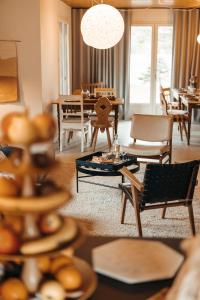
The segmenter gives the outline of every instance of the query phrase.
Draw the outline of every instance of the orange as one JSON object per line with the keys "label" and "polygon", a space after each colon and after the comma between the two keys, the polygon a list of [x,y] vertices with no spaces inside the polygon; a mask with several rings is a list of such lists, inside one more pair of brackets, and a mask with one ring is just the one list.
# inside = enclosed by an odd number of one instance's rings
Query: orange
{"label": "orange", "polygon": [[27,300],[29,297],[27,289],[24,283],[20,280],[16,278],[11,278],[3,282],[3,283],[1,287],[1,295],[3,300]]}
{"label": "orange", "polygon": [[0,253],[3,254],[11,254],[16,253],[19,249],[20,245],[19,240],[17,236],[14,232],[13,230],[8,227],[4,226],[0,226]]}
{"label": "orange", "polygon": [[4,218],[3,222],[4,224],[10,226],[13,231],[19,234],[21,234],[22,233],[24,224],[23,225],[23,220],[20,216],[16,216],[6,215]]}
{"label": "orange", "polygon": [[56,273],[59,269],[65,266],[73,265],[73,259],[67,256],[61,255],[63,256],[59,256],[52,261],[51,266],[50,268],[52,273]]}
{"label": "orange", "polygon": [[16,181],[14,179],[6,177],[0,176],[0,197],[4,196],[6,197],[11,196],[16,196],[18,195],[20,190],[18,185]]}
{"label": "orange", "polygon": [[63,287],[64,289],[69,290],[75,290],[80,289],[81,286],[83,281],[82,276],[79,270],[73,266],[69,267],[64,267],[59,270],[56,274],[55,276],[56,278],[60,283]]}
{"label": "orange", "polygon": [[43,257],[41,257],[37,258],[37,264],[40,271],[45,273],[49,271],[51,263],[50,259],[48,258],[50,257],[45,256]]}

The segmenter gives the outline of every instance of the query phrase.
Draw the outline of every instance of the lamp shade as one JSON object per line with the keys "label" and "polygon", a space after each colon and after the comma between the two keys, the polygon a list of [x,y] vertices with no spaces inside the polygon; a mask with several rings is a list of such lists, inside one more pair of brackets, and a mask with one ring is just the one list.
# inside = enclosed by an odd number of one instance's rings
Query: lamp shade
{"label": "lamp shade", "polygon": [[197,41],[200,45],[200,34],[199,33],[197,37]]}
{"label": "lamp shade", "polygon": [[122,16],[118,10],[112,6],[105,4],[99,4],[94,6],[87,10],[83,17],[81,21],[81,31],[83,38],[84,42],[88,45],[98,49],[107,49],[112,47],[118,43],[121,39],[123,35],[124,31],[124,21]]}

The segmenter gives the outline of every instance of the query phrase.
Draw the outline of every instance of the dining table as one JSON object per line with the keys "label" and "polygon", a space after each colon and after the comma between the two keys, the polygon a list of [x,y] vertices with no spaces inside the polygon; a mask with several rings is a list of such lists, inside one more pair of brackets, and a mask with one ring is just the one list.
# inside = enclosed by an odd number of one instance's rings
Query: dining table
{"label": "dining table", "polygon": [[[116,135],[118,131],[119,110],[119,106],[121,106],[124,104],[124,100],[125,99],[116,97],[117,98],[110,99],[110,104],[111,102],[114,113],[114,134]],[[60,96],[54,100],[50,100],[50,103],[52,106],[55,105],[57,109],[57,113],[58,131],[58,137],[59,147],[60,145],[60,121],[59,104],[65,102],[65,95]],[[95,105],[98,100],[98,98],[92,97],[88,97],[83,99],[83,107],[85,111],[90,111],[88,110],[94,111],[94,109]]]}
{"label": "dining table", "polygon": [[[173,282],[174,277],[166,279],[129,284],[123,282],[115,279],[109,276],[102,275],[97,273],[98,281],[97,288],[94,293],[90,298],[92,300],[112,299],[115,300],[145,300],[149,299],[153,296],[158,293],[165,288],[169,288]],[[117,236],[99,236],[88,236],[84,244],[80,248],[75,251],[75,255],[87,261],[92,265],[93,263],[93,257],[92,252],[95,247],[101,246],[105,244],[122,238],[123,237]],[[180,253],[183,254],[183,252],[180,246],[181,242],[181,239],[169,238],[148,238],[144,239],[142,240],[156,241],[161,242],[166,245]],[[131,240],[138,239],[138,238],[129,237]],[[119,256],[119,263],[121,258]]]}
{"label": "dining table", "polygon": [[200,90],[197,89],[197,90],[193,92],[189,91],[186,89],[172,89],[172,94],[174,99],[175,98],[179,103],[179,107],[183,109],[187,109],[188,115],[188,135],[187,144],[190,145],[191,132],[192,114],[193,109],[200,109]]}

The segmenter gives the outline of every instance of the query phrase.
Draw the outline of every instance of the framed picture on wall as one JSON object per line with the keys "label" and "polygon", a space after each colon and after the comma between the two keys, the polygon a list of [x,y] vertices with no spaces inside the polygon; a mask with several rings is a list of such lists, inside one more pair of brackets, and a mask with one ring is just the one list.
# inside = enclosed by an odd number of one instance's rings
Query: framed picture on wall
{"label": "framed picture on wall", "polygon": [[19,100],[18,75],[17,44],[17,42],[13,41],[4,41],[0,40],[0,103],[7,102],[15,102]]}

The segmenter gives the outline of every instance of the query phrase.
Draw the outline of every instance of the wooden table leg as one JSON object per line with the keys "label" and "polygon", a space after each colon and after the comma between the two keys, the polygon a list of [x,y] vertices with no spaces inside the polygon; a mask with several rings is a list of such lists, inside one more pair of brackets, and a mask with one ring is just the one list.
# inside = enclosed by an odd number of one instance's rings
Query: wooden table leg
{"label": "wooden table leg", "polygon": [[115,110],[115,114],[114,118],[115,118],[114,130],[114,134],[116,135],[118,131],[118,116],[119,110],[118,105],[115,105],[114,110]]}
{"label": "wooden table leg", "polygon": [[79,179],[77,165],[76,167],[76,184],[77,194],[79,191],[79,185],[78,181]]}
{"label": "wooden table leg", "polygon": [[178,97],[178,109],[182,109],[182,103],[180,95]]}
{"label": "wooden table leg", "polygon": [[190,141],[191,127],[192,112],[192,108],[189,104],[188,111],[188,135],[187,144],[190,145]]}

